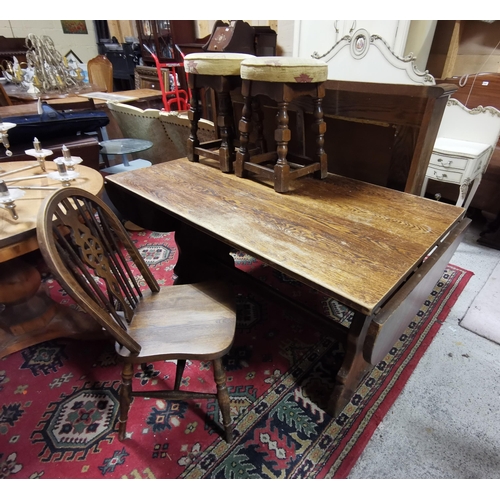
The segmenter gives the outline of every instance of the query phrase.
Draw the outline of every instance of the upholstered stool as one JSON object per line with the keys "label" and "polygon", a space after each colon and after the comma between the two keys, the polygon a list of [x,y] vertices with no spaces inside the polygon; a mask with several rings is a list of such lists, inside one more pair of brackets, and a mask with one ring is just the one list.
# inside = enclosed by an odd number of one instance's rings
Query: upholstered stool
{"label": "upholstered stool", "polygon": [[[240,147],[236,154],[235,174],[242,177],[245,171],[254,172],[274,181],[274,187],[277,192],[287,192],[290,187],[290,181],[312,173],[317,177],[324,179],[327,175],[327,156],[323,148],[326,125],[323,119],[322,100],[325,94],[324,83],[327,79],[328,67],[324,62],[306,58],[280,57],[259,57],[245,59],[241,64],[242,92],[244,104],[239,126],[240,138]],[[277,117],[277,125],[274,135],[277,150],[252,156],[248,147],[249,137],[251,130],[253,98],[259,95],[264,95],[276,101],[278,106]],[[310,96],[314,102],[312,132],[315,136],[316,151],[313,158],[288,153],[289,142],[292,138],[289,123],[288,108],[290,103],[299,96]]]}
{"label": "upholstered stool", "polygon": [[[234,143],[235,139],[235,131],[232,104],[230,92],[241,86],[240,69],[241,60],[254,57],[248,54],[230,53],[193,53],[185,56],[185,68],[188,78],[188,84],[192,94],[190,110],[188,114],[191,124],[191,132],[188,142],[188,160],[198,162],[200,155],[219,161],[221,172],[232,172],[235,153]],[[197,137],[198,125],[201,116],[200,97],[200,88],[211,87],[218,94],[217,125],[220,131],[220,139],[213,141],[201,143]]]}

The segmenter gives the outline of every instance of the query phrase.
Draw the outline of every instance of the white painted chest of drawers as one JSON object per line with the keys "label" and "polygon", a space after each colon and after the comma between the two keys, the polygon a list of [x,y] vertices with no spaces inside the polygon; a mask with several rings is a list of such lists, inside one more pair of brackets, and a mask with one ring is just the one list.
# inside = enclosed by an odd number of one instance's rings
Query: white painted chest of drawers
{"label": "white painted chest of drawers", "polygon": [[459,186],[459,196],[456,205],[467,208],[476,191],[482,176],[488,164],[491,152],[491,146],[487,144],[446,138],[439,138],[436,140],[427,171],[421,195],[424,196],[429,179],[449,183],[455,184]]}

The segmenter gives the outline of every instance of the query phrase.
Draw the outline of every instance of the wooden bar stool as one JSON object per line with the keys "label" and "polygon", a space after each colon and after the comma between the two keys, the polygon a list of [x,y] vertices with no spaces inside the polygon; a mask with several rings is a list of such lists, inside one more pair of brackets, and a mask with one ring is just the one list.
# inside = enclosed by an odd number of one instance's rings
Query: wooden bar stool
{"label": "wooden bar stool", "polygon": [[[240,147],[236,154],[235,174],[241,178],[247,170],[274,181],[274,188],[277,192],[286,193],[290,187],[290,181],[312,173],[319,178],[325,178],[327,174],[327,156],[323,148],[326,125],[323,119],[322,100],[325,94],[324,86],[328,73],[328,65],[324,62],[306,58],[282,57],[259,57],[246,59],[241,62],[242,94],[244,101],[242,116],[239,124],[240,140]],[[289,121],[288,108],[293,100],[303,95],[312,97],[314,105],[312,131],[315,135],[316,151],[313,158],[288,153],[288,146],[291,139],[291,132],[288,126]],[[253,98],[259,95],[264,95],[276,101],[278,106],[277,117],[277,125],[274,135],[276,150],[251,156],[248,146],[252,119]]]}
{"label": "wooden bar stool", "polygon": [[[231,97],[229,93],[241,86],[240,65],[242,60],[254,57],[248,54],[232,53],[193,53],[185,56],[185,68],[188,78],[188,85],[192,92],[191,105],[188,114],[191,124],[191,130],[187,148],[188,152],[187,156],[190,161],[199,162],[199,155],[219,161],[221,172],[233,172],[233,163],[235,155],[235,130]],[[212,141],[201,143],[197,137],[198,123],[201,117],[200,90],[205,87],[211,87],[218,95],[217,114],[217,123],[220,133],[220,139]]]}

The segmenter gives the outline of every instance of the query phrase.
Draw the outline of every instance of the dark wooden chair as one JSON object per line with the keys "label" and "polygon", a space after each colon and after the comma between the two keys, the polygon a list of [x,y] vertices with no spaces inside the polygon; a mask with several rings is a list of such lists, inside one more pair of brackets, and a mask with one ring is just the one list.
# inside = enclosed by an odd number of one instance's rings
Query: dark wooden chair
{"label": "dark wooden chair", "polygon": [[[171,400],[185,400],[191,398],[217,399],[222,413],[226,440],[230,443],[232,438],[229,395],[226,386],[226,378],[221,359],[229,350],[233,342],[236,320],[234,297],[224,283],[213,281],[160,288],[148,267],[118,219],[104,202],[78,188],[63,188],[46,198],[38,213],[37,232],[39,247],[50,270],[69,295],[116,340],[116,352],[123,363],[120,396],[119,440],[126,438],[126,423],[132,398],[136,396],[161,398]],[[177,365],[174,387],[168,390],[151,391],[133,390],[132,385],[134,364],[140,364],[143,370],[147,368],[147,363],[176,359]],[[213,363],[217,393],[207,393],[179,390],[186,359],[209,360]],[[148,292],[141,292],[131,270],[131,262],[136,265],[149,288]],[[96,282],[105,283],[101,288]]]}

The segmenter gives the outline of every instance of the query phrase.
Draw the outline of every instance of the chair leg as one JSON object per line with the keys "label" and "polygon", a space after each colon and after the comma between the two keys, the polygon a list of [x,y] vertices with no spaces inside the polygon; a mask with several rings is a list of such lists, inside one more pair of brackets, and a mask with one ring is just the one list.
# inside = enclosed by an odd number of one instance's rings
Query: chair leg
{"label": "chair leg", "polygon": [[223,423],[225,430],[225,435],[227,443],[231,443],[233,439],[232,430],[230,410],[230,399],[226,384],[226,375],[223,367],[221,358],[213,360],[215,381],[217,386],[217,399],[222,413]]}
{"label": "chair leg", "polygon": [[119,428],[119,440],[121,441],[125,439],[126,435],[126,426],[128,418],[128,414],[132,398],[131,394],[133,371],[133,364],[129,363],[124,363],[122,370],[122,384],[120,388],[120,405]]}
{"label": "chair leg", "polygon": [[177,360],[176,373],[174,389],[177,390],[175,391],[179,390],[182,379],[183,372],[186,364],[186,360],[182,359],[178,359],[180,360]]}

